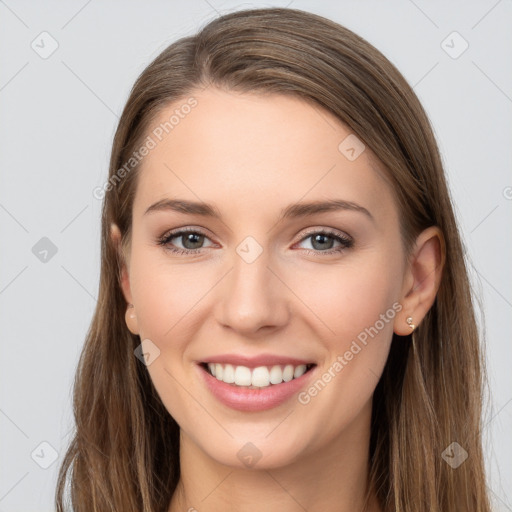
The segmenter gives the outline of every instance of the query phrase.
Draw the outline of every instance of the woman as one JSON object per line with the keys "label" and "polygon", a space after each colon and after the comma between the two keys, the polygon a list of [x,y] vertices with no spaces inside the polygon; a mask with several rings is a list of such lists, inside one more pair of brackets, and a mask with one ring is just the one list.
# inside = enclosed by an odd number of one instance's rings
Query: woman
{"label": "woman", "polygon": [[480,432],[481,396],[481,356],[464,256],[436,142],[427,117],[413,91],[393,65],[371,45],[347,29],[318,16],[289,8],[239,11],[213,20],[195,36],[174,42],[145,69],[133,87],[115,134],[108,181],[103,188],[102,257],[99,300],[77,372],[74,400],[77,432],[62,465],[57,492],[57,510],[65,510],[64,490],[69,480],[73,511],[281,510],[392,511],[488,511]]}

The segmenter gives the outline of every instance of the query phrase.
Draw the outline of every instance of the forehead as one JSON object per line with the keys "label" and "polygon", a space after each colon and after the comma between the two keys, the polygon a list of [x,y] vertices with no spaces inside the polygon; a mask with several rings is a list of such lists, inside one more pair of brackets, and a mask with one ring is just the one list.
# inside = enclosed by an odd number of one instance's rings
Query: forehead
{"label": "forehead", "polygon": [[227,210],[231,205],[237,213],[244,209],[269,207],[305,200],[334,197],[371,204],[375,213],[393,206],[388,183],[371,152],[350,130],[333,115],[318,106],[294,96],[274,94],[243,94],[209,88],[171,104],[154,120],[148,133],[154,142],[154,148],[142,159],[134,208],[139,213],[150,204],[163,198],[176,197],[212,202]]}

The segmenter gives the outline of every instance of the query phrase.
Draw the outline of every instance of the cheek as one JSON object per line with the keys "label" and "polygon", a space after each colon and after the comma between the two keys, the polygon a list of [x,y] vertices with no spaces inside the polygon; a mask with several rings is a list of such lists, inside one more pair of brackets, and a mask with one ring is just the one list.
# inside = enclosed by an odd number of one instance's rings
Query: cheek
{"label": "cheek", "polygon": [[215,274],[207,269],[192,264],[182,265],[169,263],[165,257],[153,250],[141,251],[132,254],[132,270],[130,281],[133,298],[137,305],[137,317],[141,337],[162,341],[172,339],[175,332],[186,330],[187,323],[195,320],[194,308],[215,284]]}
{"label": "cheek", "polygon": [[211,272],[204,268],[200,271],[200,266],[172,264],[163,256],[153,249],[145,250],[141,249],[132,251],[130,283],[133,299],[137,306],[137,316],[140,338],[151,340],[159,349],[159,355],[147,368],[154,386],[168,411],[180,425],[187,424],[187,417],[201,417],[204,411],[192,400],[186,390],[191,388],[190,376],[185,361],[188,345],[199,321],[197,312],[202,304],[201,300],[216,282]]}
{"label": "cheek", "polygon": [[[400,258],[393,258],[380,251],[379,253],[369,254],[338,266],[326,266],[320,269],[316,269],[307,275],[301,272],[300,279],[296,277],[293,286],[298,296],[304,298],[304,301],[323,325],[326,336],[331,349],[342,350],[346,344],[377,323],[377,327],[387,338],[393,329],[391,320],[396,313],[401,287],[401,273]],[[383,326],[381,314],[385,316]]]}
{"label": "cheek", "polygon": [[308,297],[308,305],[329,328],[321,330],[328,333],[323,339],[326,355],[315,382],[299,396],[299,401],[310,413],[314,411],[318,420],[327,426],[326,437],[333,436],[351,420],[356,417],[371,398],[386,362],[393,333],[394,318],[401,309],[399,301],[402,269],[399,257],[378,256],[360,258],[356,263],[332,270],[313,286],[306,287],[306,283],[311,285],[312,280],[302,280],[303,289],[298,292]]}
{"label": "cheek", "polygon": [[[321,401],[325,403],[342,403],[345,408],[351,404],[355,408],[361,406],[371,395],[386,362],[393,333],[394,319],[402,307],[399,302],[402,278],[401,258],[381,250],[354,259],[336,267],[324,267],[315,280],[313,274],[296,279],[295,289],[298,296],[306,298],[308,307],[314,312],[316,317],[317,333],[323,332],[322,340],[325,357],[322,361],[322,372],[331,372],[325,378],[325,382],[332,382]],[[345,398],[340,402],[336,397]],[[357,394],[352,393],[357,388]]]}

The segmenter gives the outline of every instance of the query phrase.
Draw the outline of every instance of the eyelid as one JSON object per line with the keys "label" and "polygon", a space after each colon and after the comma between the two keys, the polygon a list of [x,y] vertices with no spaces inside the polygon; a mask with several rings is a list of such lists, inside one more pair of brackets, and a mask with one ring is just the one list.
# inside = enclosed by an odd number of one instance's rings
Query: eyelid
{"label": "eyelid", "polygon": [[200,234],[206,237],[211,238],[210,231],[205,228],[198,226],[191,225],[187,226],[175,228],[165,231],[163,235],[159,238],[167,238],[178,235],[178,234],[191,232]]}
{"label": "eyelid", "polygon": [[[212,240],[212,237],[207,234],[207,230],[205,228],[193,226],[186,226],[184,227],[176,228],[166,231],[164,234],[157,238],[157,241],[163,245],[165,245],[164,241],[176,238],[185,233],[190,233],[199,234],[207,239],[213,244],[217,243]],[[195,249],[186,249],[189,251],[198,251],[204,248],[193,250]]]}
{"label": "eyelid", "polygon": [[343,231],[334,228],[317,226],[312,228],[307,228],[305,232],[303,232],[299,241],[301,241],[305,238],[313,234],[322,233],[335,236],[339,236],[339,237],[352,239],[352,237],[347,233]]}

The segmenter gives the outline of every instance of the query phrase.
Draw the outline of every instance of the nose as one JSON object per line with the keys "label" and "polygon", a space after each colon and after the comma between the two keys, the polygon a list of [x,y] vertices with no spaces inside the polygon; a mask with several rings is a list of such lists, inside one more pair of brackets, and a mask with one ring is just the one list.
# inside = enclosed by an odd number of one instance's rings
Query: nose
{"label": "nose", "polygon": [[256,260],[249,264],[236,254],[234,256],[233,267],[223,280],[223,286],[217,290],[217,298],[216,319],[221,325],[238,333],[242,336],[247,337],[263,334],[267,335],[271,332],[287,324],[289,320],[289,307],[287,289],[283,284],[268,267],[269,263],[264,251]]}

